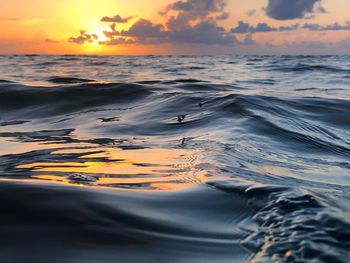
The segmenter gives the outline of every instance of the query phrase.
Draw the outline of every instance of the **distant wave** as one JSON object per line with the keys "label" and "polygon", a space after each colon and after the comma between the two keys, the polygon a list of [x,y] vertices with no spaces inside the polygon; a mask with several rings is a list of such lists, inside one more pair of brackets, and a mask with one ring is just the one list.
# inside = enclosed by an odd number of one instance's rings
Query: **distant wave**
{"label": "distant wave", "polygon": [[350,69],[346,69],[342,68],[329,66],[325,65],[302,64],[301,64],[297,64],[297,65],[285,67],[275,68],[271,69],[274,70],[286,72],[307,72],[312,71],[316,72],[335,73],[350,73]]}
{"label": "distant wave", "polygon": [[[345,137],[338,137],[333,131],[321,126],[325,123],[331,127],[350,128],[350,101],[346,100],[317,98],[311,99],[287,99],[255,95],[245,95],[235,93],[235,88],[222,85],[207,84],[196,80],[180,80],[158,82],[154,81],[138,83],[80,84],[72,86],[44,87],[28,87],[15,84],[1,84],[0,109],[8,114],[0,116],[5,120],[11,121],[12,115],[16,116],[36,118],[48,116],[58,116],[87,111],[97,111],[102,107],[126,107],[130,105],[143,107],[136,113],[140,119],[140,123],[129,123],[143,127],[143,134],[183,132],[183,130],[203,128],[208,127],[221,120],[244,121],[243,127],[250,133],[266,137],[286,147],[293,149],[307,149],[321,153],[337,154],[350,157],[350,141]],[[184,120],[180,123],[177,119],[177,115],[184,115]],[[219,95],[221,91],[227,91],[223,96]],[[72,84],[71,78],[64,83]],[[80,81],[73,78],[73,82]],[[198,92],[194,96],[192,92]]]}
{"label": "distant wave", "polygon": [[53,77],[49,79],[46,81],[58,84],[68,84],[85,83],[94,82],[94,80],[84,79],[77,78],[59,77]]}
{"label": "distant wave", "polygon": [[[83,84],[72,87],[24,87],[18,84],[2,85],[0,92],[0,108],[4,110],[13,110],[9,112],[21,112],[25,115],[31,115],[39,117],[54,115],[60,115],[86,109],[92,109],[95,107],[118,103],[122,104],[142,98],[153,93],[144,86],[137,84],[129,84],[125,83],[115,84]],[[58,82],[66,84],[68,83],[85,82],[84,80],[68,79],[58,79]]]}

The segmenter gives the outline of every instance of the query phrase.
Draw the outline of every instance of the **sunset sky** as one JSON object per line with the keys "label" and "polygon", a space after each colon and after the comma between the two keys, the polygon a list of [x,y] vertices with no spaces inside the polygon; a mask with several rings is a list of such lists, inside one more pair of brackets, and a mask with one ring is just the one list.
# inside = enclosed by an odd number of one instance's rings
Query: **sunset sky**
{"label": "sunset sky", "polygon": [[78,0],[0,0],[0,54],[23,53],[60,54],[223,54],[240,54],[348,54],[350,49],[350,0],[184,0],[180,1],[166,0],[92,0],[88,1]]}

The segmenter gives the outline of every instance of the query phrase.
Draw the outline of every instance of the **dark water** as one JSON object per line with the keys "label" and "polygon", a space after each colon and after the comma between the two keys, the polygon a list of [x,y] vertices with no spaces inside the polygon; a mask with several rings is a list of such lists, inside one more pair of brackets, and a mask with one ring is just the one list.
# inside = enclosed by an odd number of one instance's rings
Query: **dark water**
{"label": "dark water", "polygon": [[288,56],[144,57],[54,56],[0,56],[0,235],[0,262],[85,262],[331,262],[350,263],[350,56]]}

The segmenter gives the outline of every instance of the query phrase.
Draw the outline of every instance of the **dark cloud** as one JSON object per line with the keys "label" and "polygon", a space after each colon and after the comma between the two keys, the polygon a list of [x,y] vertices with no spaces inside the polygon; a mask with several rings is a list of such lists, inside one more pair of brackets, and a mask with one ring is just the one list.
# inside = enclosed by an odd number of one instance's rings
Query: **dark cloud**
{"label": "dark cloud", "polygon": [[306,23],[308,24],[304,24],[303,27],[304,29],[308,29],[312,31],[319,31],[323,30],[323,27],[321,25],[317,24],[312,24]]}
{"label": "dark cloud", "polygon": [[98,38],[99,37],[95,34],[87,34],[85,30],[81,30],[80,33],[80,35],[76,37],[71,37],[67,40],[71,43],[82,44],[88,43],[91,43],[97,40]]}
{"label": "dark cloud", "polygon": [[117,27],[116,23],[113,23],[109,25],[110,29],[110,31],[107,30],[103,31],[103,33],[106,37],[106,38],[110,39],[114,39],[116,36],[120,36],[120,32],[116,30],[116,25]]}
{"label": "dark cloud", "polygon": [[[167,27],[171,30],[180,30],[188,27],[191,23],[213,21],[213,22],[227,19],[230,15],[225,11],[226,5],[226,0],[187,0],[185,1],[178,1],[174,3],[167,6],[164,11],[160,12],[163,16],[170,14],[172,15],[168,18]],[[175,15],[171,14],[175,13]]]}
{"label": "dark cloud", "polygon": [[[202,44],[210,45],[214,44],[223,45],[232,45],[238,42],[233,35],[229,33],[223,28],[212,22],[204,22],[178,30],[165,30],[164,26],[160,24],[155,24],[148,20],[142,19],[133,24],[129,30],[120,31],[120,36],[133,38],[135,43],[149,44],[156,43]],[[110,44],[114,41],[112,40]]]}
{"label": "dark cloud", "polygon": [[196,13],[199,15],[206,15],[213,12],[223,12],[226,6],[226,2],[223,0],[187,0],[185,1],[178,1],[172,4],[168,5],[165,11],[166,12],[168,12],[172,10],[183,12],[187,12]]}
{"label": "dark cloud", "polygon": [[269,32],[277,30],[275,28],[270,26],[266,23],[258,23],[255,28],[254,27],[255,32]]}
{"label": "dark cloud", "polygon": [[254,32],[254,27],[250,25],[250,24],[243,21],[239,21],[237,27],[233,28],[232,28],[231,32],[234,33],[252,33],[253,30]]}
{"label": "dark cloud", "polygon": [[303,25],[304,30],[305,29],[308,29],[312,31],[335,31],[346,30],[350,30],[350,21],[346,21],[344,25],[339,24],[341,23],[336,22],[332,24],[324,26],[317,24],[312,24],[308,23]]}
{"label": "dark cloud", "polygon": [[124,36],[135,37],[139,39],[156,38],[161,38],[165,36],[164,26],[160,24],[154,24],[150,21],[145,19],[140,19],[135,23],[127,30],[126,31],[122,31],[120,34]]}
{"label": "dark cloud", "polygon": [[134,17],[130,16],[125,18],[123,18],[119,15],[115,15],[117,16],[111,17],[106,16],[101,19],[101,22],[118,23],[126,23]]}
{"label": "dark cloud", "polygon": [[298,24],[292,24],[294,25],[286,26],[282,26],[278,27],[278,31],[284,32],[288,31],[292,31],[296,30],[300,28],[300,25]]}
{"label": "dark cloud", "polygon": [[211,45],[215,44],[222,45],[233,45],[238,42],[236,38],[231,34],[226,32],[222,27],[218,27],[216,24],[209,22],[203,22],[196,25],[185,29],[180,31],[175,31],[169,32],[170,42],[181,43],[204,44]]}
{"label": "dark cloud", "polygon": [[266,32],[283,31],[291,31],[295,30],[299,28],[299,25],[297,24],[292,25],[288,26],[274,27],[271,26],[266,23],[259,23],[255,26],[250,25],[250,24],[243,21],[239,21],[237,26],[230,31],[233,33],[245,33],[243,34],[249,33],[249,34]]}
{"label": "dark cloud", "polygon": [[[165,24],[154,23],[150,20],[140,19],[133,23],[129,29],[118,31],[116,23],[126,20],[118,16],[112,18],[106,17],[102,18],[102,22],[110,22],[110,29],[103,32],[108,40],[98,43],[107,45],[134,44],[157,44],[161,43],[180,44],[220,45],[236,45],[238,41],[232,32],[226,30],[217,23],[226,19],[230,16],[225,10],[226,6],[226,0],[185,0],[176,2],[167,6],[161,13],[166,19]],[[82,44],[94,41],[93,36],[88,34],[84,31],[77,37],[71,37],[69,41],[75,43]]]}
{"label": "dark cloud", "polygon": [[325,12],[324,8],[319,5],[322,0],[268,0],[268,4],[265,10],[268,16],[277,20],[288,20],[292,19],[303,18],[307,15],[314,12]]}
{"label": "dark cloud", "polygon": [[269,25],[265,23],[260,23],[255,26],[251,25],[248,23],[243,21],[239,21],[236,27],[231,29],[231,32],[237,34],[251,34],[265,32],[272,32],[276,31],[281,32],[293,31],[299,29],[306,29],[312,31],[331,31],[350,30],[350,21],[346,21],[343,25],[337,22],[329,25],[322,25],[310,23],[306,23],[302,25],[296,24],[291,25],[287,26],[274,27]]}

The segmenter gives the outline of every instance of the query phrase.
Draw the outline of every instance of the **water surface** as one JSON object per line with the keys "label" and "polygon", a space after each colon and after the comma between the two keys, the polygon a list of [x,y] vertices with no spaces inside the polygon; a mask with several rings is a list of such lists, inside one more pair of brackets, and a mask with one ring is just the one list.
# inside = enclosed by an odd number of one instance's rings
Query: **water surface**
{"label": "water surface", "polygon": [[1,242],[0,250],[6,262],[23,262],[23,258],[38,262],[231,262],[347,262],[350,257],[350,173],[350,61],[348,56],[222,56],[210,57],[146,56],[142,57],[104,56],[0,56],[0,196],[2,203],[1,234],[12,238]]}

